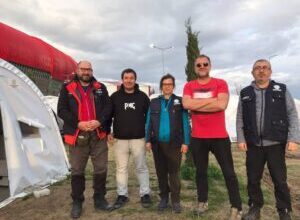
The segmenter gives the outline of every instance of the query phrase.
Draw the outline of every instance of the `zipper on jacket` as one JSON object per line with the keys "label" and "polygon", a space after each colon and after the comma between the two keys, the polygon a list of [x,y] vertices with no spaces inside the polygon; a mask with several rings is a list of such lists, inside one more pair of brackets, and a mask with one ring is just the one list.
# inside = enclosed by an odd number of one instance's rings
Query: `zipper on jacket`
{"label": "zipper on jacket", "polygon": [[262,128],[262,119],[264,108],[264,98],[263,91],[265,90],[261,89],[261,96],[262,100],[261,98],[262,102],[261,107],[260,124],[260,137],[261,147],[263,147],[263,144],[262,131],[263,133]]}
{"label": "zipper on jacket", "polygon": [[[87,92],[84,92],[85,100],[85,104],[87,107],[88,109],[89,105],[87,98],[88,99],[89,98]],[[87,116],[89,120],[91,119],[90,112],[91,111],[87,110]]]}

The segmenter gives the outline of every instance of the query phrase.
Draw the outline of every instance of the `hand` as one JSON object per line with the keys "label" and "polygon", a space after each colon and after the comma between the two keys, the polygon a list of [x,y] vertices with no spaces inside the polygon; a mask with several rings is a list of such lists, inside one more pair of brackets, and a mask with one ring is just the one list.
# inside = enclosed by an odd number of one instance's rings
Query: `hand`
{"label": "hand", "polygon": [[184,144],[182,144],[181,148],[181,152],[184,154],[186,154],[188,151],[188,146]]}
{"label": "hand", "polygon": [[90,128],[89,123],[90,122],[83,121],[81,122],[79,122],[78,125],[79,130],[84,131],[89,131],[89,126]]}
{"label": "hand", "polygon": [[240,143],[239,142],[238,147],[241,151],[247,151],[247,144],[245,143]]}
{"label": "hand", "polygon": [[89,127],[91,131],[96,129],[97,128],[101,126],[101,123],[97,120],[92,120],[90,121],[89,122]]}
{"label": "hand", "polygon": [[287,150],[292,152],[297,150],[298,144],[294,142],[287,142],[286,150],[287,148]]}
{"label": "hand", "polygon": [[152,144],[149,142],[147,142],[146,145],[146,149],[147,151],[151,151],[152,147]]}
{"label": "hand", "polygon": [[107,135],[107,140],[110,145],[112,145],[113,144],[115,140],[113,134],[111,133]]}

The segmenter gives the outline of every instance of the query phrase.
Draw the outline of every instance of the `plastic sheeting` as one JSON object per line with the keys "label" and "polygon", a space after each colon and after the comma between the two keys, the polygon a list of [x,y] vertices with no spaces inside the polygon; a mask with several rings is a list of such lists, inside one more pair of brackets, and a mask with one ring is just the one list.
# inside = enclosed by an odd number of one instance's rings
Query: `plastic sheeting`
{"label": "plastic sheeting", "polygon": [[0,207],[6,204],[14,198],[23,196],[37,188],[41,188],[61,179],[69,173],[69,163],[56,121],[50,106],[45,103],[44,97],[40,91],[32,81],[24,74],[12,65],[0,58],[0,105],[4,137],[5,142],[4,144],[5,148],[8,174],[10,197],[0,203]]}
{"label": "plastic sheeting", "polygon": [[76,62],[69,56],[58,50],[40,39],[26,34],[0,22],[0,58],[10,62],[14,62],[22,65],[27,66],[44,71],[49,73],[53,79],[63,81],[66,79],[71,79],[76,67]]}

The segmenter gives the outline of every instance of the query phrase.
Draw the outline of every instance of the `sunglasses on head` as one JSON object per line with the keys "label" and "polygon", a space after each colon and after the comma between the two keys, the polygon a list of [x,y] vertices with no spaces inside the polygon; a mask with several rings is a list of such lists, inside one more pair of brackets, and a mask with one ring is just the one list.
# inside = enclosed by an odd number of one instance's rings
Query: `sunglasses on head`
{"label": "sunglasses on head", "polygon": [[195,65],[199,68],[204,67],[208,67],[209,63],[198,63]]}

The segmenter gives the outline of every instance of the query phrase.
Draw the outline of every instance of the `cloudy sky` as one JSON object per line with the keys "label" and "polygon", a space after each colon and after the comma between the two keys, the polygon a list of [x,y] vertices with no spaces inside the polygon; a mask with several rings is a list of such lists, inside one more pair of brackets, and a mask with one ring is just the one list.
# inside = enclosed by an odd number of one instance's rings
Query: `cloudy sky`
{"label": "cloudy sky", "polygon": [[171,46],[175,48],[165,51],[165,71],[174,75],[177,80],[177,93],[181,93],[186,78],[184,70],[187,61],[185,48],[187,43],[184,23],[187,18],[192,17],[192,29],[199,32],[199,47],[202,48],[201,52],[210,56],[212,60],[213,68],[212,75],[227,80],[231,90],[235,92],[235,87],[248,85],[251,80],[251,66],[256,59],[262,58],[271,59],[273,70],[273,78],[287,84],[293,96],[300,99],[300,73],[300,0],[294,0],[192,0],[177,1],[167,0],[156,1],[152,0],[71,0],[51,0],[47,1],[29,0],[16,0],[12,1],[0,0],[0,21],[16,28],[28,34],[37,36],[73,57],[76,61],[87,59],[92,61],[95,75],[101,78],[119,80],[121,71],[125,68],[132,67],[138,72],[138,82],[146,82],[157,85],[162,74],[161,51],[148,47],[152,43],[159,47],[167,47]]}

